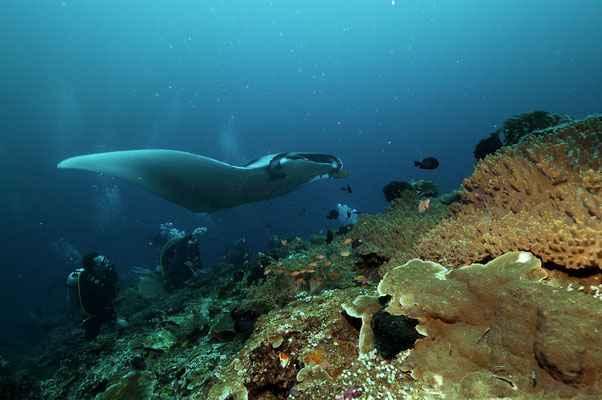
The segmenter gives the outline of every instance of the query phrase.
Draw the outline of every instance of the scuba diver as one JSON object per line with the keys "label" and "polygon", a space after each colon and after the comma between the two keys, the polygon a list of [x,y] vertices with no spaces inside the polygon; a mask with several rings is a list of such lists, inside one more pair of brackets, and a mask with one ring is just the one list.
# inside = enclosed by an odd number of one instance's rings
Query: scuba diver
{"label": "scuba diver", "polygon": [[108,258],[98,253],[90,253],[83,257],[81,264],[83,268],[78,269],[67,276],[66,285],[76,293],[81,309],[86,317],[83,322],[86,340],[94,340],[99,334],[102,322],[115,322],[122,327],[128,324],[122,319],[117,317],[114,309],[113,302],[116,296],[118,289],[118,279],[115,269],[115,265],[110,262]]}
{"label": "scuba diver", "polygon": [[189,235],[182,237],[174,237],[164,245],[163,249],[160,255],[159,263],[161,272],[165,280],[164,288],[169,292],[175,289],[183,286],[184,282],[194,277],[198,277],[197,272],[202,266],[200,255],[199,242],[199,237],[204,231],[200,228],[198,228]]}

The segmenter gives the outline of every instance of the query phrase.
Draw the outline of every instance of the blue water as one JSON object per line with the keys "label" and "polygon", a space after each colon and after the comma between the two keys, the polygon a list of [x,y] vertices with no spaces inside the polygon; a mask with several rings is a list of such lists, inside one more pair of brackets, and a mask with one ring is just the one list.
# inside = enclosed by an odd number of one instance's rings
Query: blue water
{"label": "blue water", "polygon": [[[119,274],[135,265],[153,268],[158,255],[147,239],[164,221],[189,231],[202,224],[209,228],[202,247],[205,264],[212,265],[231,241],[244,236],[260,252],[270,235],[305,237],[335,225],[324,216],[340,202],[364,212],[381,212],[386,204],[381,189],[390,180],[433,179],[444,192],[458,187],[474,166],[473,147],[511,115],[541,109],[580,118],[602,110],[602,23],[602,4],[599,0],[479,1],[366,1],[362,0],[298,1],[40,1],[4,0],[0,9],[0,106],[0,196],[2,267],[0,271],[1,314],[0,352],[38,341],[42,332],[28,314],[38,306],[59,313],[65,308],[64,257],[52,247],[60,240],[83,254],[96,250],[115,260]],[[238,164],[265,154],[286,151],[312,151],[338,155],[352,175],[345,180],[316,182],[281,198],[217,212],[204,218],[121,181],[80,171],[55,169],[60,160],[78,154],[140,148],[180,149]],[[437,170],[417,170],[412,162],[427,156],[437,157],[442,165]],[[353,194],[340,190],[349,182]]]}

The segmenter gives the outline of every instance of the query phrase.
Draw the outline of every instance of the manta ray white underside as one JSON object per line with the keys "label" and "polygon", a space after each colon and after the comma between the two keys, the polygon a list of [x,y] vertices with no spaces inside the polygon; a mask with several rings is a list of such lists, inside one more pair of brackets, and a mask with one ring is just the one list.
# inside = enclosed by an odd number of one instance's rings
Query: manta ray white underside
{"label": "manta ray white underside", "polygon": [[246,203],[271,199],[288,193],[311,181],[324,178],[332,177],[342,169],[342,161],[337,157],[325,154],[290,152],[264,156],[244,166],[235,166],[210,158],[190,153],[178,151],[156,149],[154,150],[137,150],[110,152],[86,155],[69,158],[60,162],[57,168],[81,169],[110,175],[133,184],[169,201],[182,206],[193,212],[209,212],[232,207]]}

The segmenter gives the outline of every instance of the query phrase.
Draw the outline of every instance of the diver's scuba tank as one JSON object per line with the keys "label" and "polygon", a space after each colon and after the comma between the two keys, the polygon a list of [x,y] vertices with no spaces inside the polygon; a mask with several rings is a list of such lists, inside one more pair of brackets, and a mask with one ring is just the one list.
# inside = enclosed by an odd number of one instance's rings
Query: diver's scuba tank
{"label": "diver's scuba tank", "polygon": [[67,292],[67,302],[70,313],[74,313],[79,312],[80,307],[80,303],[78,291],[78,281],[80,273],[83,271],[83,268],[79,268],[72,272],[68,275],[66,280]]}

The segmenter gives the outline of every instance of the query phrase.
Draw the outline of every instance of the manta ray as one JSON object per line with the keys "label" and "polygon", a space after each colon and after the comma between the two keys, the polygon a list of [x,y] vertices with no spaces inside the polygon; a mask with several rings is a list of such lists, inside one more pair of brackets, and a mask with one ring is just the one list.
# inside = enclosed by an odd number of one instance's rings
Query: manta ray
{"label": "manta ray", "polygon": [[233,207],[243,204],[271,199],[291,192],[308,183],[325,178],[334,178],[341,171],[343,164],[338,157],[326,154],[298,152],[287,152],[263,156],[243,166],[235,166],[210,158],[186,152],[159,149],[108,152],[78,156],[66,159],[60,162],[57,167],[63,169],[80,169],[110,175],[138,186],[162,198],[194,212],[210,212]]}

